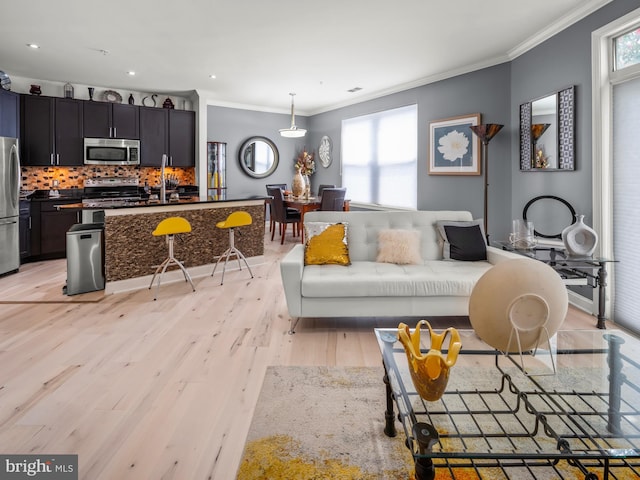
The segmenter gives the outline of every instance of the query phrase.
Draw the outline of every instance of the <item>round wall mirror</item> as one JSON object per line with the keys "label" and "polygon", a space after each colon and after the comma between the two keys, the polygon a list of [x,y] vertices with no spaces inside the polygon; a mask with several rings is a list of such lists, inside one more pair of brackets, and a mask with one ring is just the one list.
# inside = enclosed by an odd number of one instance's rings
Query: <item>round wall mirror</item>
{"label": "round wall mirror", "polygon": [[269,176],[276,170],[279,160],[279,155],[277,147],[272,141],[265,137],[256,136],[248,138],[242,145],[239,152],[239,161],[240,165],[246,174],[255,178],[263,178]]}
{"label": "round wall mirror", "polygon": [[523,220],[533,222],[535,236],[545,238],[561,238],[563,229],[575,222],[575,210],[570,203],[560,197],[549,195],[543,195],[534,198],[527,203],[523,210]]}

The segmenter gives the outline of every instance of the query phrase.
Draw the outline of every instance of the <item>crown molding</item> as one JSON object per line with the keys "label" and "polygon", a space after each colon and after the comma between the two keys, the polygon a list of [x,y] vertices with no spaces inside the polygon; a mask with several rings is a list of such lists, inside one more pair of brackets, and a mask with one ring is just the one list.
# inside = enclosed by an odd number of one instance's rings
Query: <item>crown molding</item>
{"label": "crown molding", "polygon": [[511,61],[530,50],[574,24],[606,5],[614,0],[587,0],[578,7],[569,13],[548,26],[506,53]]}
{"label": "crown molding", "polygon": [[503,55],[480,62],[419,79],[367,94],[361,95],[354,99],[329,105],[315,110],[309,111],[307,115],[314,115],[331,111],[407,90],[444,80],[511,61],[589,15],[614,0],[587,0],[574,10],[523,42]]}
{"label": "crown molding", "polygon": [[[296,116],[310,116],[328,112],[412,89],[501,64],[511,61],[530,50],[606,5],[614,0],[586,0],[580,6],[509,51],[505,54],[458,68],[426,77],[422,77],[415,80],[372,92],[358,95],[351,99],[324,106],[317,109],[307,110],[296,108]],[[216,99],[212,92],[199,91],[205,95],[207,105],[250,110],[271,113],[288,114],[290,110],[269,108],[262,106],[237,103]]]}
{"label": "crown molding", "polygon": [[351,100],[340,102],[307,112],[309,116],[332,111],[341,108],[380,98],[388,95],[403,92],[415,88],[462,75],[510,61],[510,58],[506,55],[502,55],[487,60],[458,68],[426,77],[423,77],[410,82],[404,83],[385,89],[380,90],[366,94],[361,94]]}

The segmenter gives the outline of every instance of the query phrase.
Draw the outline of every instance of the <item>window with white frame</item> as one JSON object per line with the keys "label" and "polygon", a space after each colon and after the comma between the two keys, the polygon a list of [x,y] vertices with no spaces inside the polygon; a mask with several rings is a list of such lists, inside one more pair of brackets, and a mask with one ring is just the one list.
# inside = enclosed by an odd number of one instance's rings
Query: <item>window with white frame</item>
{"label": "window with white frame", "polygon": [[417,209],[417,104],[343,120],[341,137],[342,145],[342,164],[343,186],[347,188],[348,197],[352,202],[413,209]]}
{"label": "window with white frame", "polygon": [[614,258],[618,263],[609,264],[610,274],[609,291],[613,293],[607,306],[608,317],[616,323],[640,333],[640,298],[637,294],[637,273],[640,266],[640,258],[637,253],[637,239],[640,234],[640,215],[637,208],[639,200],[637,184],[640,145],[637,134],[640,126],[640,25],[640,10],[639,8],[592,33],[593,97],[593,124],[594,226],[599,233],[599,255]]}

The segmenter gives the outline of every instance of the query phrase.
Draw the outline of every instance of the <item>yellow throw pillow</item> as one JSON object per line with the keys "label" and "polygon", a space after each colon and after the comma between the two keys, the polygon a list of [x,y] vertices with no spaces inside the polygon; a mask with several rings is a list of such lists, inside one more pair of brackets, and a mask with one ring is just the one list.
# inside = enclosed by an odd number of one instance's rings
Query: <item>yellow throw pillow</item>
{"label": "yellow throw pillow", "polygon": [[323,265],[327,264],[346,265],[351,265],[349,255],[347,237],[347,223],[341,223],[309,222],[304,224],[305,232],[305,265]]}
{"label": "yellow throw pillow", "polygon": [[421,236],[420,232],[416,230],[389,229],[378,231],[378,252],[376,262],[399,264],[399,265],[416,264],[420,264],[423,262],[420,251],[420,242]]}

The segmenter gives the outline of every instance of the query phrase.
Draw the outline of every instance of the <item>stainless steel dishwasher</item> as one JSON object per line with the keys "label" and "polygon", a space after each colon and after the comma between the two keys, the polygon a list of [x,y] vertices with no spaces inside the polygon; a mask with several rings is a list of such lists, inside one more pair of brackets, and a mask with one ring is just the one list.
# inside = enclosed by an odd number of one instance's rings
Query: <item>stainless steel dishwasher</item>
{"label": "stainless steel dishwasher", "polygon": [[72,295],[105,289],[103,237],[104,233],[104,225],[100,223],[74,224],[67,232],[66,237],[67,277],[67,284],[62,291],[68,295]]}

